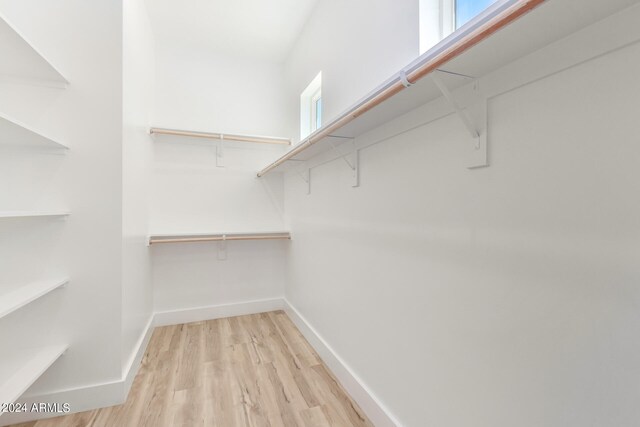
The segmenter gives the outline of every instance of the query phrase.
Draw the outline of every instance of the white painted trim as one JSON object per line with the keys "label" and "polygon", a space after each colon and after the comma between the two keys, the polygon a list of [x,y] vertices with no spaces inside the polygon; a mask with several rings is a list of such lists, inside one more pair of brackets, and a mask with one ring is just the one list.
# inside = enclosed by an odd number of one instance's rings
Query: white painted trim
{"label": "white painted trim", "polygon": [[349,394],[358,404],[373,424],[378,427],[401,427],[402,425],[391,413],[389,410],[366,385],[364,382],[333,349],[290,302],[285,297],[284,302],[284,310],[310,344],[316,351],[324,362]]}
{"label": "white painted trim", "polygon": [[129,362],[126,366],[126,368],[123,372],[125,401],[137,374],[143,358],[145,354],[154,329],[154,314],[151,314],[148,320],[143,333],[140,337],[137,343],[137,347],[136,351],[132,353]]}
{"label": "white painted trim", "polygon": [[280,298],[268,299],[218,305],[207,306],[160,312],[156,312],[154,318],[154,327],[180,324],[236,316],[272,311],[284,309],[284,300]]}

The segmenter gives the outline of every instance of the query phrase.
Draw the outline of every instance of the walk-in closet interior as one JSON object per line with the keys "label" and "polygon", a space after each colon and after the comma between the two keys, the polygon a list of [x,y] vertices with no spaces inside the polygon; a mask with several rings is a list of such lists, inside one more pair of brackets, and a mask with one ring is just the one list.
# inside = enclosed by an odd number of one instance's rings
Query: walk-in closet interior
{"label": "walk-in closet interior", "polygon": [[28,427],[354,426],[403,427],[640,427],[640,135],[640,0],[0,0],[0,425]]}

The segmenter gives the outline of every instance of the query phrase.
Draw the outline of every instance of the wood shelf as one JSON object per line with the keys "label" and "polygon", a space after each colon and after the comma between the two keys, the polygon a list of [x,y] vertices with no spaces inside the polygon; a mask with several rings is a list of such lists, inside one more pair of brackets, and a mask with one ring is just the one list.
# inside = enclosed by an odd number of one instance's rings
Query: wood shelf
{"label": "wood shelf", "polygon": [[11,60],[4,60],[0,62],[0,80],[5,80],[28,83],[33,83],[56,87],[65,88],[69,82],[55,66],[43,55],[15,28],[10,24],[4,16],[0,15],[0,51],[5,58],[11,58]]}
{"label": "wood shelf", "polygon": [[0,219],[10,219],[29,218],[52,217],[62,217],[69,216],[71,212],[63,211],[4,211],[0,211]]}
{"label": "wood shelf", "polygon": [[66,345],[58,345],[54,346],[49,346],[34,350],[34,353],[24,358],[22,364],[16,369],[0,385],[0,402],[5,403],[12,403],[19,399],[21,395],[56,362],[68,348]]}
{"label": "wood shelf", "polygon": [[287,138],[264,136],[235,134],[219,133],[172,129],[153,127],[149,131],[151,135],[179,136],[197,138],[221,140],[238,142],[261,143],[266,144],[289,145],[291,144],[291,140]]}
{"label": "wood shelf", "polygon": [[50,138],[10,117],[0,113],[0,144],[12,146],[50,147],[68,149],[68,146],[52,138]]}
{"label": "wood shelf", "polygon": [[4,317],[34,301],[46,295],[52,291],[61,287],[68,283],[68,279],[53,280],[44,280],[30,283],[4,295],[0,295],[0,318]]}
{"label": "wood shelf", "polygon": [[168,243],[186,243],[201,242],[224,241],[253,240],[291,240],[290,232],[286,231],[262,231],[260,232],[240,232],[218,233],[193,233],[171,234],[154,234],[149,236],[149,245]]}

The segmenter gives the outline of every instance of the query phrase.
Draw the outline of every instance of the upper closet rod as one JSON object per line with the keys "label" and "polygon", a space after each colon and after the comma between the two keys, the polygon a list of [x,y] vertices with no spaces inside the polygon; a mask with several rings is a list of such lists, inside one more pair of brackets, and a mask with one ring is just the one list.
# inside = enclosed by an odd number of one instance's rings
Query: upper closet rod
{"label": "upper closet rod", "polygon": [[544,2],[546,0],[514,0],[505,3],[504,8],[499,8],[483,22],[462,32],[458,35],[454,34],[449,42],[428,51],[413,63],[401,71],[380,88],[342,115],[324,127],[312,134],[305,140],[274,162],[257,173],[258,178],[262,176],[298,154],[317,142],[330,135],[350,122],[416,82],[507,25]]}
{"label": "upper closet rod", "polygon": [[163,243],[181,243],[200,242],[223,241],[246,240],[290,240],[292,236],[288,233],[261,233],[259,234],[247,234],[211,235],[187,236],[151,236],[149,239],[149,245]]}
{"label": "upper closet rod", "polygon": [[213,139],[218,139],[232,141],[262,143],[277,144],[290,145],[291,141],[285,138],[243,135],[233,134],[213,133],[205,132],[180,130],[174,129],[156,128],[152,127],[150,130],[150,134],[157,134],[181,136],[204,138]]}

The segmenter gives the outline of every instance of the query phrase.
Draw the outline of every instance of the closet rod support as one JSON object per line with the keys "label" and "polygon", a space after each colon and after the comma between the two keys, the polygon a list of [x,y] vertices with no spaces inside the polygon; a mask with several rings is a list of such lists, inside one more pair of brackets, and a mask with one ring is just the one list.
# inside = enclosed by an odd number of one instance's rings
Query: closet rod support
{"label": "closet rod support", "polygon": [[455,99],[453,95],[437,74],[432,72],[431,77],[433,81],[449,104],[455,111],[467,129],[470,134],[474,139],[478,139],[480,135],[478,131],[465,110],[461,108]]}

